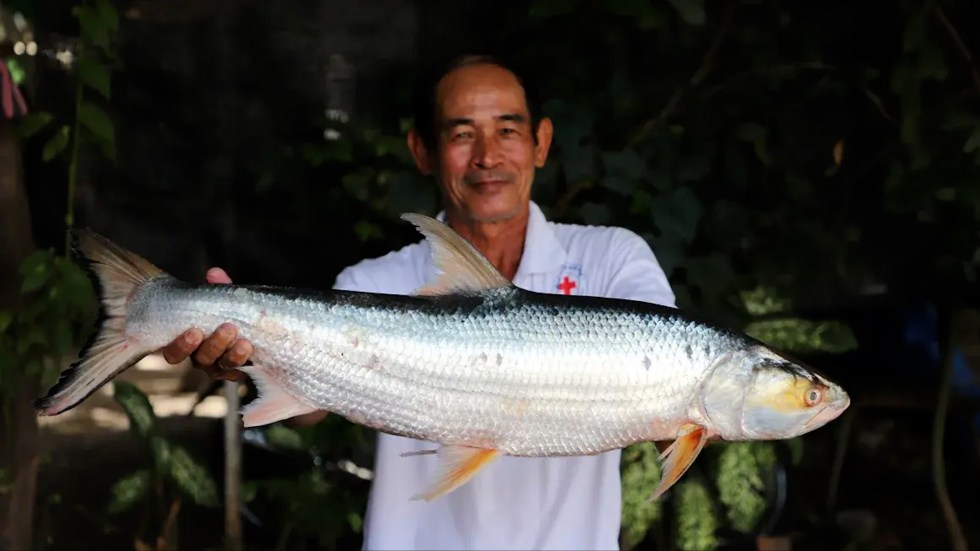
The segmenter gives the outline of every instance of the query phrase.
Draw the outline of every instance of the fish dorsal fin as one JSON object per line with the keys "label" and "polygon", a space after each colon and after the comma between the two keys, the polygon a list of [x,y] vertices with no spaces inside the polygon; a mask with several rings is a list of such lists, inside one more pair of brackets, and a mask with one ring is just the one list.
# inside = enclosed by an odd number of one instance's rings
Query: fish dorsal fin
{"label": "fish dorsal fin", "polygon": [[433,262],[441,273],[434,281],[417,290],[416,295],[438,295],[464,291],[475,291],[508,287],[512,285],[473,245],[445,224],[427,216],[413,213],[406,213],[400,217],[414,224],[429,242],[432,249]]}

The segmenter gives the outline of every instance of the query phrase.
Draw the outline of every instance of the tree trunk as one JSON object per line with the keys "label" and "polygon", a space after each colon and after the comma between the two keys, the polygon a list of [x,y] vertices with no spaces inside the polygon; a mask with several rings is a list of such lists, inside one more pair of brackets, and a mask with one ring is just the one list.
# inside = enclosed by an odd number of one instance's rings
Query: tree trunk
{"label": "tree trunk", "polygon": [[[33,547],[33,517],[38,459],[38,427],[32,401],[36,393],[36,383],[30,382],[27,388],[18,388],[8,403],[0,402],[0,481],[9,486],[5,492],[0,492],[0,549],[29,549]],[[0,252],[0,309],[15,307],[19,296],[19,266],[33,249],[29,208],[22,178],[20,142],[10,121],[0,119]],[[17,366],[2,366],[6,371]]]}

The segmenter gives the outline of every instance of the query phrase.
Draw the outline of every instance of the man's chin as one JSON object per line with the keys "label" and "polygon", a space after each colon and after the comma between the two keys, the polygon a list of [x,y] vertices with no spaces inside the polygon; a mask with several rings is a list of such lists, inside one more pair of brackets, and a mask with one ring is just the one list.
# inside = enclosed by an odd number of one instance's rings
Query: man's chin
{"label": "man's chin", "polygon": [[497,223],[509,220],[518,216],[522,211],[522,205],[518,204],[507,207],[495,208],[483,208],[467,209],[466,213],[467,217],[476,222],[483,223]]}

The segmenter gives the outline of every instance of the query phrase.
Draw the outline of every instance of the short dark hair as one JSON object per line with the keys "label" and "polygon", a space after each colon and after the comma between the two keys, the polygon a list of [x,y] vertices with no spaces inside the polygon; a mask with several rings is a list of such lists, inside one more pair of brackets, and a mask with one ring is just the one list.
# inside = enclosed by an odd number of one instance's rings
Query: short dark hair
{"label": "short dark hair", "polygon": [[497,55],[460,55],[443,62],[432,65],[421,72],[416,81],[413,93],[413,126],[430,152],[434,150],[436,143],[436,131],[435,127],[437,87],[444,77],[455,70],[467,66],[485,64],[497,66],[512,73],[523,89],[531,121],[532,137],[537,140],[536,134],[542,115],[542,106],[538,88],[516,61]]}

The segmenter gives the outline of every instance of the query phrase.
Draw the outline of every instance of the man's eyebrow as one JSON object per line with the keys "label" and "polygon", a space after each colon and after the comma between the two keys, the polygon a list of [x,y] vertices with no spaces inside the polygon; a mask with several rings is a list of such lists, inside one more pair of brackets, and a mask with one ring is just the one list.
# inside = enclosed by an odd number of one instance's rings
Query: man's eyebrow
{"label": "man's eyebrow", "polygon": [[520,123],[524,123],[527,122],[527,118],[523,115],[518,113],[509,113],[511,114],[506,114],[495,117],[500,121]]}
{"label": "man's eyebrow", "polygon": [[473,119],[465,118],[451,118],[444,121],[442,125],[443,128],[452,128],[458,126],[468,125],[470,126],[474,125]]}

